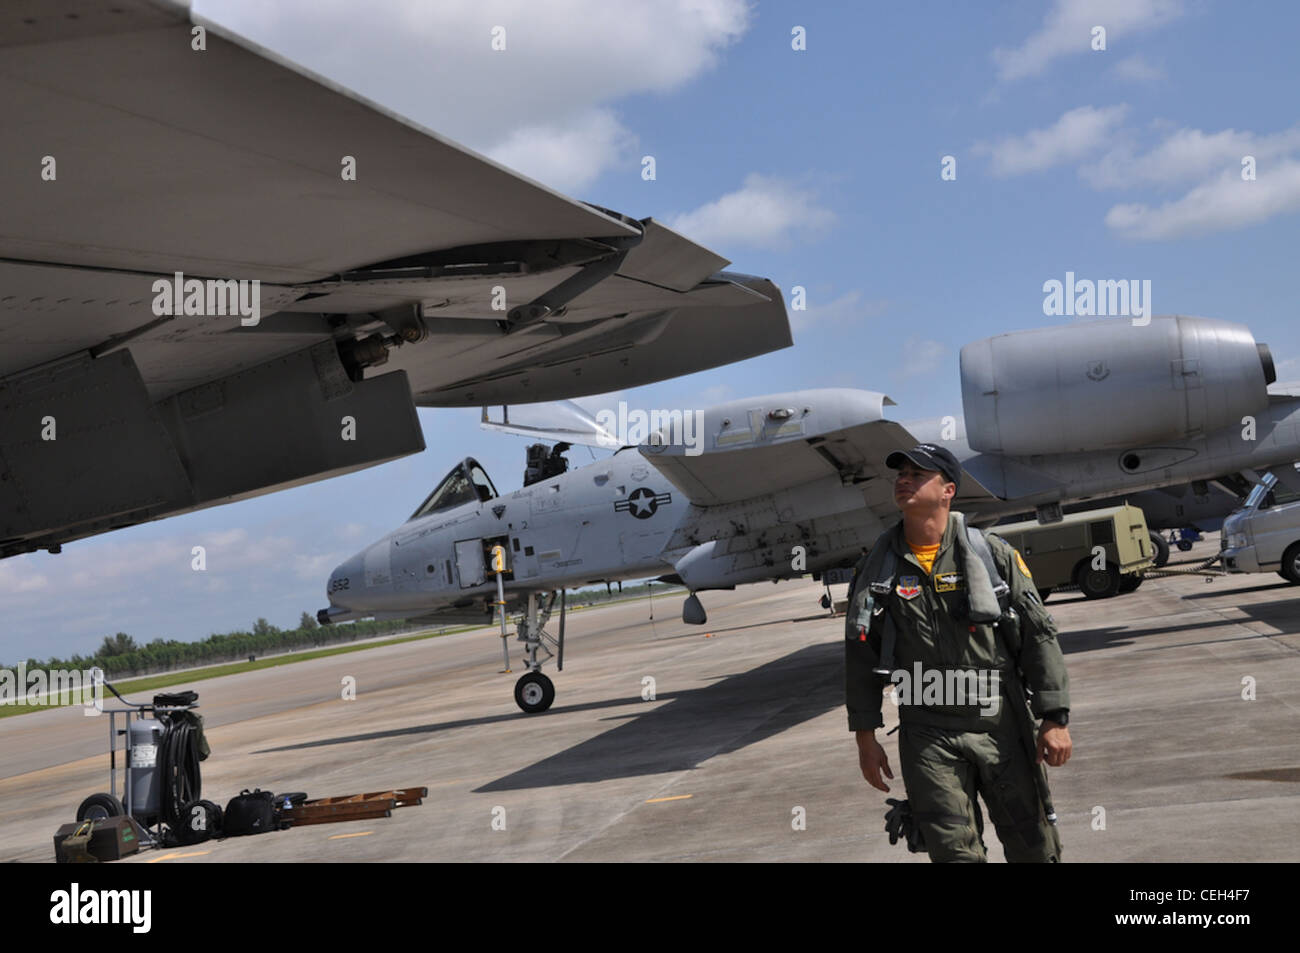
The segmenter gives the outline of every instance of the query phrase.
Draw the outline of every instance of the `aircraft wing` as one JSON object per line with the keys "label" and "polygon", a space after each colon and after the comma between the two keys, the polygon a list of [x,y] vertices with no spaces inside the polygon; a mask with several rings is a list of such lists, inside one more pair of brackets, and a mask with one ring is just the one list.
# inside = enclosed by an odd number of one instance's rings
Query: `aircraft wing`
{"label": "aircraft wing", "polygon": [[[887,523],[899,513],[893,501],[893,472],[886,468],[885,459],[894,450],[909,450],[920,442],[902,425],[882,418],[883,406],[894,403],[884,394],[858,390],[826,389],[775,395],[734,402],[702,412],[702,434],[693,447],[686,441],[675,441],[667,428],[659,439],[640,446],[639,452],[696,505],[702,507],[721,506],[799,486],[836,474],[842,481],[861,486],[865,506]],[[996,498],[965,471],[955,506]]]}
{"label": "aircraft wing", "polygon": [[0,473],[0,557],[372,465],[424,448],[414,407],[523,403],[603,392],[713,367],[791,344],[781,293],[767,280],[723,271],[728,262],[651,219],[637,220],[570,199],[302,70],[165,0],[13,0],[0,11],[0,109],[9,146],[0,153]]}

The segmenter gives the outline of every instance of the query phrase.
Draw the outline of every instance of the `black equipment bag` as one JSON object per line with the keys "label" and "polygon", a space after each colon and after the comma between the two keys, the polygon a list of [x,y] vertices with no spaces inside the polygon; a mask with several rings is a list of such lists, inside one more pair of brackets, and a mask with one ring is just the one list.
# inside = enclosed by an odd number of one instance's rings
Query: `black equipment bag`
{"label": "black equipment bag", "polygon": [[221,829],[224,836],[233,836],[263,833],[278,829],[280,825],[277,817],[275,795],[271,792],[258,789],[251,792],[246,789],[229,801],[222,816]]}
{"label": "black equipment bag", "polygon": [[222,836],[223,814],[222,809],[211,800],[197,800],[187,803],[181,812],[180,827],[174,830],[177,842],[182,845],[191,845],[204,842],[211,838]]}
{"label": "black equipment bag", "polygon": [[152,704],[156,707],[183,707],[196,704],[199,695],[191,690],[175,693],[159,693],[154,696]]}

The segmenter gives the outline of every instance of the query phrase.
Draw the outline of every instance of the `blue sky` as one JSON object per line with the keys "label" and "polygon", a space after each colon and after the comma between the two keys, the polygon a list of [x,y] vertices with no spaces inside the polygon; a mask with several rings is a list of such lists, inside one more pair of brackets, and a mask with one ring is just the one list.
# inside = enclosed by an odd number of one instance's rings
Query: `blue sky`
{"label": "blue sky", "polygon": [[[586,402],[593,409],[619,399],[642,407],[685,408],[777,390],[849,385],[887,392],[897,401],[896,420],[961,412],[957,357],[962,344],[993,334],[1063,321],[1043,316],[1043,282],[1066,276],[1151,280],[1154,313],[1197,314],[1242,322],[1273,349],[1282,379],[1300,378],[1295,254],[1300,244],[1300,128],[1294,48],[1300,9],[1291,5],[1134,0],[1098,2],[843,4],[565,0],[544,4],[375,2],[364,9],[336,0],[200,0],[195,11],[466,145],[578,198],[640,217],[655,216],[733,261],[732,268],[807,289],[808,310],[792,313],[795,347],[728,367]],[[260,615],[285,628],[325,604],[324,581],[332,566],[407,517],[441,475],[465,454],[477,456],[503,491],[520,486],[526,439],[480,431],[477,411],[425,410],[425,453],[358,474],[73,543],[59,556],[36,554],[0,561],[0,593],[6,605],[0,660],[92,651],[106,634],[191,639],[250,625]],[[190,549],[207,548],[208,572],[190,571]],[[489,50],[493,25],[506,26],[507,51]],[[1256,181],[1240,180],[1244,155],[1256,157]],[[956,180],[939,178],[944,155],[956,157]],[[1106,26],[1106,50],[1090,49],[1094,25]],[[640,177],[644,155],[656,157],[655,181]],[[806,29],[806,50],[790,48],[795,25]]]}

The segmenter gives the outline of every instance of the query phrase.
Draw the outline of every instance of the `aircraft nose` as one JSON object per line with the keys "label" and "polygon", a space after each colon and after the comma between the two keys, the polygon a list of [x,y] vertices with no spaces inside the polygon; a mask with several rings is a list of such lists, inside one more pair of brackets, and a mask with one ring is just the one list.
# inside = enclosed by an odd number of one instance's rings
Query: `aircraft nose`
{"label": "aircraft nose", "polygon": [[360,591],[363,581],[361,554],[357,554],[335,568],[331,574],[327,586],[327,593],[331,604],[350,607],[350,596]]}

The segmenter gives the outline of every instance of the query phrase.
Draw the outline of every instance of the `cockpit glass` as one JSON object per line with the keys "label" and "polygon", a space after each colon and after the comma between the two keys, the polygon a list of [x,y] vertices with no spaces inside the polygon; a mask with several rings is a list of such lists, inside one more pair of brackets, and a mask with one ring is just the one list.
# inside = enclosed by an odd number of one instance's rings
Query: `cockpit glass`
{"label": "cockpit glass", "polygon": [[471,458],[467,458],[448,473],[410,518],[412,520],[437,512],[449,509],[473,502],[485,502],[497,496],[494,486],[481,466]]}

